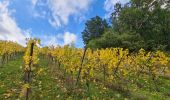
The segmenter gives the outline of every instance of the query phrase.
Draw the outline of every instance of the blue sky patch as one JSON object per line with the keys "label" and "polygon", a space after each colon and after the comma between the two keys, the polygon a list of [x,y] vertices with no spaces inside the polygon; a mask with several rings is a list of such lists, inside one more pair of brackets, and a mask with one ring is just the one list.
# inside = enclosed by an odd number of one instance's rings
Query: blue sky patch
{"label": "blue sky patch", "polygon": [[85,22],[91,18],[97,16],[99,16],[103,18],[108,18],[108,16],[113,10],[113,5],[117,2],[125,3],[128,0],[0,0],[0,40],[8,40],[15,41],[21,44],[21,45],[25,45],[25,38],[40,38],[41,40],[42,46],[49,45],[64,45],[69,44],[74,42],[76,47],[83,47],[84,45],[82,39],[81,33],[83,30],[85,26]]}

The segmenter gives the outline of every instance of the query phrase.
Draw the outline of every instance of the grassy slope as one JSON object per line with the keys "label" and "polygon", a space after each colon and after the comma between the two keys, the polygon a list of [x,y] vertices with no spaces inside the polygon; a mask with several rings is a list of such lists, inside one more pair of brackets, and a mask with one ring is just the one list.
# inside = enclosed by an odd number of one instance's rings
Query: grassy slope
{"label": "grassy slope", "polygon": [[0,67],[0,100],[5,99],[3,98],[13,97],[10,99],[16,98],[17,98],[17,97],[19,94],[20,88],[22,85],[21,86],[22,82],[22,69],[20,68],[22,65],[22,57],[20,56],[15,60],[8,62],[10,63],[4,64],[4,65]]}
{"label": "grassy slope", "polygon": [[[66,79],[64,79],[64,73],[61,71],[55,66],[50,65],[50,67],[46,67],[48,66],[48,61],[43,59],[40,59],[40,63],[39,65],[43,70],[40,75],[36,76],[35,79],[37,80],[33,80],[32,89],[32,93],[30,96],[30,100],[54,100],[70,98],[71,99],[83,99],[91,98],[95,96],[97,100],[98,99],[106,98],[109,99],[113,98],[117,99],[124,100],[125,96],[119,91],[115,91],[108,89],[104,89],[101,87],[96,86],[96,84],[91,83],[90,86],[90,92],[88,92],[86,85],[82,85],[83,89],[79,92],[71,93],[72,91],[71,86],[68,86]],[[11,61],[7,64],[6,64],[1,68],[0,69],[0,100],[2,100],[5,98],[12,100],[18,98],[21,88],[23,84],[23,73],[21,68],[22,64],[22,55],[15,60]],[[170,88],[170,80],[161,78],[161,80],[163,84],[161,84],[161,92],[149,92],[149,90],[145,89],[141,89],[133,90],[135,86],[131,86],[130,90],[131,90],[130,94],[130,99],[141,100],[166,100],[170,99]]]}
{"label": "grassy slope", "polygon": [[[8,99],[10,100],[14,100],[18,98],[21,92],[20,92],[22,88],[23,84],[23,72],[21,68],[23,62],[22,60],[22,56],[19,56],[17,59],[13,60],[6,64],[5,64],[1,67],[0,68],[0,100]],[[47,65],[47,61],[45,60],[40,60],[40,67],[43,68],[44,71],[43,72],[41,75],[35,77],[36,79],[37,80],[33,80],[32,87],[32,92],[30,96],[30,100],[52,100],[56,98],[59,94],[63,94],[62,93],[56,84],[53,80],[48,72]]]}

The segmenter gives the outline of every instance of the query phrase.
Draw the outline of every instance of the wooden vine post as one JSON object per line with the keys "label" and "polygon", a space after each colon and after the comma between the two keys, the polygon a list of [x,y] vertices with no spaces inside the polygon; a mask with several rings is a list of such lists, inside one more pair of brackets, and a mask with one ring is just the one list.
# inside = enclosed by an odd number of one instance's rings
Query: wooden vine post
{"label": "wooden vine post", "polygon": [[84,59],[86,54],[87,48],[85,47],[83,54],[83,56],[81,60],[81,64],[79,69],[78,74],[76,81],[76,84],[75,84],[77,87],[80,77],[83,66]]}
{"label": "wooden vine post", "polygon": [[[29,55],[31,59],[30,58],[29,64],[29,68],[25,73],[25,84],[30,84],[31,80],[31,74],[32,68],[31,70],[32,64],[32,59],[33,55],[34,43],[31,43],[30,54],[31,55]],[[26,94],[26,100],[28,100],[30,89],[30,87],[27,87]]]}

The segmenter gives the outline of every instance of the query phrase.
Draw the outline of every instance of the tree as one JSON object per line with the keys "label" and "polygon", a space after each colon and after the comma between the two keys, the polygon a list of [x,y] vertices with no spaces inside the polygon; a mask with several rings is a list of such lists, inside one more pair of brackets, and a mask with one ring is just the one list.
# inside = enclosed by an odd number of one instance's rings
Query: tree
{"label": "tree", "polygon": [[127,33],[119,34],[114,31],[111,29],[107,30],[106,30],[104,34],[103,34],[101,38],[98,38],[90,41],[88,45],[88,47],[92,48],[93,49],[107,48],[116,47],[127,48],[131,51],[137,51],[141,48],[144,48],[144,42],[140,36],[139,34],[133,33]]}
{"label": "tree", "polygon": [[104,20],[98,16],[97,16],[93,18],[92,18],[85,23],[85,28],[83,32],[82,31],[83,40],[85,44],[86,45],[87,45],[89,41],[100,37],[104,32],[105,28],[108,28],[109,26],[107,22],[105,21],[107,20]]}
{"label": "tree", "polygon": [[135,51],[141,48],[143,48],[146,50],[155,50],[159,49],[164,50],[170,50],[170,8],[169,4],[170,4],[169,0],[130,0],[127,4],[123,5],[119,3],[115,4],[114,10],[111,16],[112,23],[112,27],[108,27],[108,24],[98,16],[88,21],[87,21],[85,29],[82,33],[84,42],[88,47],[93,48],[101,48],[118,47],[127,48],[131,50],[131,51]]}
{"label": "tree", "polygon": [[143,38],[146,44],[145,48],[149,50],[154,50],[152,49],[158,48],[162,46],[165,47],[166,45],[166,49],[170,49],[170,32],[169,34],[170,26],[170,11],[168,5],[169,5],[168,1],[164,0],[131,0],[130,2],[125,5],[117,4],[115,5],[115,9],[111,17],[114,30],[115,30],[120,34],[127,33],[127,31],[130,32],[138,34]]}

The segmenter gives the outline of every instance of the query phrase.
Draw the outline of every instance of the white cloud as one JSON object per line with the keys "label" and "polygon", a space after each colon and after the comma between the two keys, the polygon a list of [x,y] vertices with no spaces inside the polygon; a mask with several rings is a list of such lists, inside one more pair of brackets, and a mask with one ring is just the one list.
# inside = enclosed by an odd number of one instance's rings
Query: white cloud
{"label": "white cloud", "polygon": [[44,35],[41,37],[39,38],[42,40],[42,44],[41,42],[42,46],[53,46],[51,45],[55,46],[59,45],[58,38],[54,36],[48,36]]}
{"label": "white cloud", "polygon": [[107,13],[105,16],[107,19],[114,10],[114,6],[117,2],[118,3],[124,4],[130,1],[128,0],[105,0],[104,4],[104,8]]}
{"label": "white cloud", "polygon": [[38,0],[31,0],[32,5],[35,6],[37,4]]}
{"label": "white cloud", "polygon": [[89,6],[93,0],[47,0],[45,4],[43,0],[32,0],[32,4],[33,6],[37,6],[41,7],[40,6],[45,8],[46,6],[49,9],[48,14],[50,15],[46,15],[49,17],[47,17],[50,24],[55,27],[59,27],[63,25],[67,25],[69,21],[69,18],[72,16],[79,18],[81,17],[82,18],[84,13],[88,10]]}
{"label": "white cloud", "polygon": [[11,17],[11,12],[12,14],[13,10],[10,10],[8,9],[9,1],[4,1],[0,2],[0,40],[9,40],[17,42],[22,45],[25,45],[26,41],[25,40],[26,37],[30,37],[29,31],[25,30],[23,30],[20,28],[18,26],[14,18]]}
{"label": "white cloud", "polygon": [[[14,13],[14,11],[13,9],[9,9],[8,7],[10,2],[9,1],[5,1],[1,2],[0,0],[0,40],[8,40],[17,42],[22,45],[25,46],[26,40],[24,39],[29,38],[31,38],[32,37],[30,33],[32,33],[31,30],[23,30],[18,26],[16,21],[15,20],[12,16],[12,13]],[[60,45],[62,46],[67,44],[71,44],[71,43],[76,41],[77,37],[74,33],[66,32],[62,34],[52,35],[34,36],[41,39],[42,41],[43,46],[48,45],[53,45],[55,46]],[[36,2],[39,0],[33,2],[36,6]]]}
{"label": "white cloud", "polygon": [[64,35],[63,40],[64,38],[64,45],[71,44],[71,43],[75,43],[77,39],[77,36],[74,34],[69,32],[65,32]]}
{"label": "white cloud", "polygon": [[77,38],[76,34],[70,32],[66,32],[64,33],[60,33],[53,35],[45,35],[45,34],[41,36],[42,35],[35,36],[42,40],[41,44],[43,45],[41,46],[53,46],[51,45],[55,46],[59,46],[58,45],[62,46],[67,45],[73,43],[75,43],[77,39]]}

